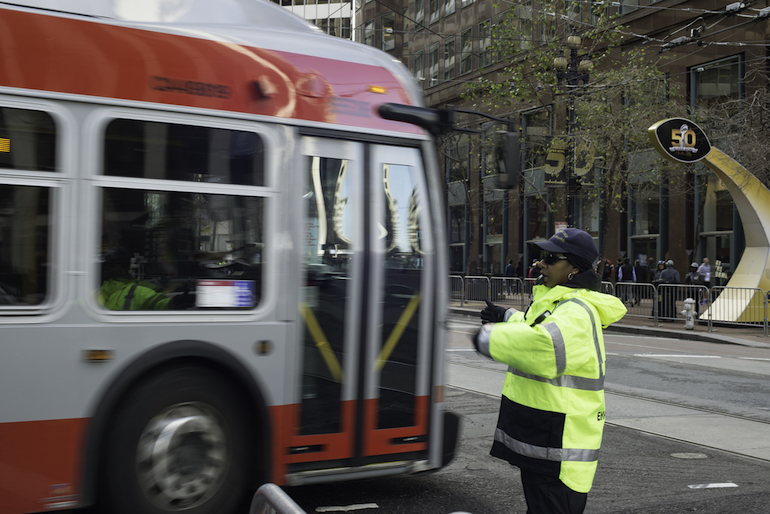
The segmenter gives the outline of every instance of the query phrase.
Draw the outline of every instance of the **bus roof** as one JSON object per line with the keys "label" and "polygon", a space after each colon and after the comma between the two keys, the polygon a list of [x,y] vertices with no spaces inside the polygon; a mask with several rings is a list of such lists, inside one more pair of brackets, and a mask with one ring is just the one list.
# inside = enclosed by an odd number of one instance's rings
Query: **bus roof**
{"label": "bus roof", "polygon": [[214,2],[199,0],[32,0],[27,8],[0,4],[0,30],[4,35],[0,49],[0,86],[195,107],[419,134],[420,129],[405,123],[383,120],[375,111],[384,102],[421,105],[421,94],[408,71],[389,55],[379,50],[326,34],[290,12],[267,0],[225,0]]}

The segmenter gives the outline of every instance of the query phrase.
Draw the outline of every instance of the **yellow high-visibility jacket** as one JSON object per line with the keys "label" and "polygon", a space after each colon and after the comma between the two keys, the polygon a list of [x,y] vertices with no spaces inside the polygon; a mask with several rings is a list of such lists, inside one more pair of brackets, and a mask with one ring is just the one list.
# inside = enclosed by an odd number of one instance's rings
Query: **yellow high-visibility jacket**
{"label": "yellow high-visibility jacket", "polygon": [[[605,357],[602,328],[622,318],[627,309],[618,298],[592,290],[559,286],[551,288],[542,285],[534,287],[534,301],[526,312],[516,312],[504,322],[493,324],[487,338],[479,346],[479,352],[509,366],[504,385],[500,413],[491,454],[526,470],[558,478],[572,490],[585,493],[590,490],[596,470],[604,425],[605,407],[604,395]],[[591,276],[591,284],[599,285]]]}
{"label": "yellow high-visibility jacket", "polygon": [[97,300],[99,304],[111,310],[161,310],[170,308],[170,298],[163,293],[155,290],[150,286],[125,278],[115,278],[105,281],[99,293]]}

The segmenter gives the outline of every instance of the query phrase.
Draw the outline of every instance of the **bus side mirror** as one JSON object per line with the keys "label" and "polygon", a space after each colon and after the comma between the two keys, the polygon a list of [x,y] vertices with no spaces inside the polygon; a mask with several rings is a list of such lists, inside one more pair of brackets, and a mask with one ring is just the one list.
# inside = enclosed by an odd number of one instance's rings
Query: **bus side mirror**
{"label": "bus side mirror", "polygon": [[512,132],[501,132],[497,140],[495,148],[495,155],[498,165],[498,171],[496,188],[500,189],[517,189],[519,185],[521,173],[520,151],[519,134]]}

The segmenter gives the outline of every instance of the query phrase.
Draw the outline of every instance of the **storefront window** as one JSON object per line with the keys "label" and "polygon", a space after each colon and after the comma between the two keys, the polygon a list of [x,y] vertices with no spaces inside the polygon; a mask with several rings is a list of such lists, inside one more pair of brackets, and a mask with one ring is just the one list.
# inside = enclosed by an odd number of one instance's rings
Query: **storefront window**
{"label": "storefront window", "polygon": [[489,49],[491,44],[491,20],[486,20],[479,24],[479,67],[489,66],[492,62],[492,51]]}
{"label": "storefront window", "polygon": [[445,39],[444,44],[444,81],[454,79],[455,75],[455,37]]}
{"label": "storefront window", "polygon": [[528,228],[527,237],[531,240],[547,239],[547,222],[548,218],[547,211],[547,206],[544,200],[536,197],[530,197],[527,199],[528,219]]}
{"label": "storefront window", "polygon": [[429,23],[434,23],[438,21],[440,16],[439,0],[429,0]]}
{"label": "storefront window", "polygon": [[387,51],[395,48],[395,12],[389,12],[391,13],[384,14],[381,19],[382,33],[381,49]]}
{"label": "storefront window", "polygon": [[599,218],[600,202],[597,192],[582,190],[578,195],[578,214],[579,218],[575,221],[575,226],[587,231],[594,237],[598,237],[599,233]]}
{"label": "storefront window", "polygon": [[740,56],[733,57],[698,66],[691,69],[691,79],[695,82],[696,94],[692,101],[698,106],[705,107],[728,100],[738,99],[740,95],[740,71],[741,65]]}
{"label": "storefront window", "polygon": [[712,264],[712,285],[724,285],[734,270],[737,256],[733,247],[734,203],[731,196],[725,186],[713,173],[699,177],[701,197],[699,207],[699,233],[700,237],[699,252],[699,261],[704,257],[708,258]]}
{"label": "storefront window", "polygon": [[465,208],[463,204],[449,207],[450,221],[450,244],[464,243],[465,227]]}
{"label": "storefront window", "polygon": [[660,230],[660,186],[652,182],[637,184],[631,187],[630,191],[632,203],[630,218],[632,222],[634,236],[653,235],[659,234]]}
{"label": "storefront window", "polygon": [[533,11],[532,0],[526,0],[520,4],[518,8],[518,16],[519,29],[521,33],[520,49],[525,50],[530,49],[532,45],[532,37],[534,25],[533,22]]}
{"label": "storefront window", "polygon": [[547,109],[540,109],[538,110],[529,112],[522,115],[525,139],[524,143],[525,161],[525,169],[536,168],[542,167],[545,164],[551,132],[551,112]]}
{"label": "storefront window", "polygon": [[413,74],[420,88],[423,88],[425,84],[424,56],[424,52],[420,51],[415,54]]}

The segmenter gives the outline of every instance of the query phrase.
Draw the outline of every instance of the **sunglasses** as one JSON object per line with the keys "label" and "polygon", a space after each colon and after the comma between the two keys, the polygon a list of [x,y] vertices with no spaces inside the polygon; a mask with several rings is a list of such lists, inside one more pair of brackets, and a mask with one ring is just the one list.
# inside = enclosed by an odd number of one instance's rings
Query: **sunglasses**
{"label": "sunglasses", "polygon": [[558,261],[563,260],[567,260],[567,256],[560,256],[556,254],[552,253],[548,253],[540,260],[547,265],[551,266],[557,263]]}

